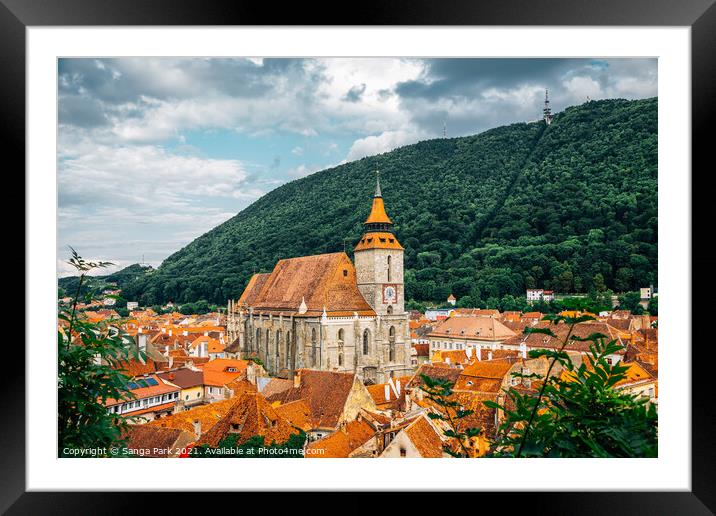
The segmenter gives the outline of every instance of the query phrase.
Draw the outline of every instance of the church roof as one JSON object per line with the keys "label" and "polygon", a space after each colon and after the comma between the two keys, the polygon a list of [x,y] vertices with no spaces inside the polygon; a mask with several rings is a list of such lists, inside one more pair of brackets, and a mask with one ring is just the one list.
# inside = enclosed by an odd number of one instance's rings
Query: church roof
{"label": "church roof", "polygon": [[[279,260],[273,271],[264,278],[252,278],[241,297],[246,300],[247,305],[258,311],[276,311],[294,315],[305,302],[306,312],[299,314],[308,317],[321,316],[324,310],[331,315],[353,315],[354,311],[361,315],[376,315],[359,291],[357,285],[355,268],[349,257],[343,252]],[[259,284],[261,284],[260,292],[256,293]]]}
{"label": "church roof", "polygon": [[354,251],[359,251],[369,249],[390,249],[403,250],[403,248],[393,233],[385,232],[369,232],[364,235],[355,247]]}
{"label": "church roof", "polygon": [[254,274],[250,279],[244,291],[238,301],[238,305],[243,305],[252,306],[266,281],[271,274],[272,273],[260,273],[258,274]]}

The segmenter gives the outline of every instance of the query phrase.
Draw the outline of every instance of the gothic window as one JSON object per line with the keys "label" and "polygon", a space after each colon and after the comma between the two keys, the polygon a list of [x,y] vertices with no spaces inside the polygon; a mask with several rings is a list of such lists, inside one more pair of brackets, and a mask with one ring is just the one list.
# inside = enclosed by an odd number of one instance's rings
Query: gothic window
{"label": "gothic window", "polygon": [[344,330],[339,328],[338,333],[338,366],[343,366],[343,361],[344,357],[343,353],[344,345]]}
{"label": "gothic window", "polygon": [[285,346],[286,344],[285,364],[286,368],[290,368],[290,352],[291,334],[290,330],[286,332],[286,339]]}
{"label": "gothic window", "polygon": [[394,325],[389,328],[389,361],[394,363],[395,359],[395,340],[396,334]]}
{"label": "gothic window", "polygon": [[311,334],[311,360],[312,366],[316,367],[316,347],[317,345],[316,332],[315,328],[313,328]]}
{"label": "gothic window", "polygon": [[281,331],[280,329],[276,331],[275,343],[276,343],[275,349],[276,357],[280,357],[280,351],[281,335]]}
{"label": "gothic window", "polygon": [[392,273],[391,268],[391,258],[390,254],[387,258],[387,280],[390,284],[391,280]]}
{"label": "gothic window", "polygon": [[258,329],[256,331],[256,339],[255,348],[257,351],[260,347],[261,335],[261,331],[262,330]]}
{"label": "gothic window", "polygon": [[369,354],[370,340],[370,333],[368,329],[366,329],[363,334],[363,352],[364,356]]}

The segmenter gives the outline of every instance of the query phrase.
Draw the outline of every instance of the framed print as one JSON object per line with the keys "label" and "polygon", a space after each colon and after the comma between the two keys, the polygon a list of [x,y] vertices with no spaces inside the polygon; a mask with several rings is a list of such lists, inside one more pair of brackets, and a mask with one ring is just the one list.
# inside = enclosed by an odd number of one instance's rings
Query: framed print
{"label": "framed print", "polygon": [[122,491],[435,491],[528,492],[553,513],[630,512],[708,514],[713,510],[713,407],[707,399],[708,353],[698,315],[707,305],[690,285],[714,260],[692,253],[695,231],[710,190],[692,188],[693,169],[707,157],[705,131],[713,117],[714,28],[716,11],[711,2],[578,4],[563,2],[380,5],[356,12],[349,23],[288,8],[269,15],[262,6],[152,2],[25,2],[1,0],[5,155],[17,157],[27,173],[25,366],[7,372],[4,471],[2,508],[10,514],[84,512],[132,510]]}

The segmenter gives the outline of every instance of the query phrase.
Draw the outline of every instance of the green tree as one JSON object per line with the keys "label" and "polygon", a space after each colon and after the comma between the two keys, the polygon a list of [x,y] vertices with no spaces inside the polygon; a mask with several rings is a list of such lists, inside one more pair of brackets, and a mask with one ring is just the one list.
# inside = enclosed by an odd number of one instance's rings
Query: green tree
{"label": "green tree", "polygon": [[[635,396],[616,389],[617,383],[626,378],[627,367],[608,363],[607,358],[622,349],[616,340],[608,341],[606,336],[596,333],[582,339],[572,334],[575,325],[594,319],[588,316],[576,318],[547,316],[555,324],[567,324],[569,328],[560,348],[529,351],[530,358],[545,357],[550,360],[546,375],[513,373],[517,378],[528,378],[539,386],[538,392],[520,392],[511,387],[505,391],[509,401],[504,403],[485,401],[486,406],[505,413],[504,420],[497,430],[488,457],[656,457],[658,453],[657,427],[658,421],[655,407],[645,398]],[[451,427],[444,434],[456,439],[461,448],[454,456],[468,457],[467,439],[481,434],[480,428],[465,428],[457,432],[457,421],[471,413],[460,409],[451,399],[452,385],[447,380],[425,377],[423,389],[435,403],[445,408],[443,416],[433,418],[445,421]],[[567,343],[576,340],[591,342],[588,359],[576,367],[565,350]],[[524,333],[543,333],[557,338],[551,328],[527,328]],[[556,364],[561,364],[563,374],[555,375],[550,374]]]}
{"label": "green tree", "polygon": [[[492,450],[492,456],[509,457],[618,457],[625,458],[658,456],[657,424],[658,420],[655,406],[646,399],[615,389],[615,385],[625,378],[628,367],[608,362],[606,358],[623,348],[615,340],[607,341],[606,335],[594,334],[582,339],[570,334],[576,321],[565,318],[565,322],[570,325],[570,331],[559,350],[539,350],[530,352],[530,358],[545,356],[551,360],[547,376],[514,374],[518,377],[536,378],[541,384],[538,396],[510,389],[506,392],[512,402],[508,405],[487,401],[486,406],[505,411],[505,421],[500,425]],[[591,341],[589,357],[578,368],[563,350],[569,339]],[[550,372],[555,363],[559,363],[566,374],[550,376]],[[532,332],[545,333],[554,336],[549,328],[531,328]],[[563,318],[556,317],[552,320],[558,324]]]}
{"label": "green tree", "polygon": [[[110,399],[121,399],[130,396],[127,386],[128,378],[113,367],[132,356],[134,350],[131,339],[118,328],[102,323],[90,323],[79,318],[76,308],[81,294],[86,273],[90,270],[110,266],[111,262],[87,262],[72,249],[72,257],[68,262],[80,272],[76,293],[70,308],[60,308],[58,316],[60,323],[58,334],[58,456],[74,456],[68,450],[84,448],[106,448],[121,443],[121,435],[126,423],[122,416],[108,413],[105,402]],[[86,293],[85,302],[91,301],[91,295]]]}

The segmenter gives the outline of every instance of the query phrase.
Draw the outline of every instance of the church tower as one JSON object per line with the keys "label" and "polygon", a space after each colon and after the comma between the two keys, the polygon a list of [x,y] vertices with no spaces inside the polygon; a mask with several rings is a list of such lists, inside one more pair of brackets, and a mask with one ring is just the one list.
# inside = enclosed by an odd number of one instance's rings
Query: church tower
{"label": "church tower", "polygon": [[378,176],[371,211],[364,224],[364,233],[354,250],[354,256],[358,287],[366,300],[379,316],[404,314],[403,249],[393,232],[393,223],[386,213]]}

